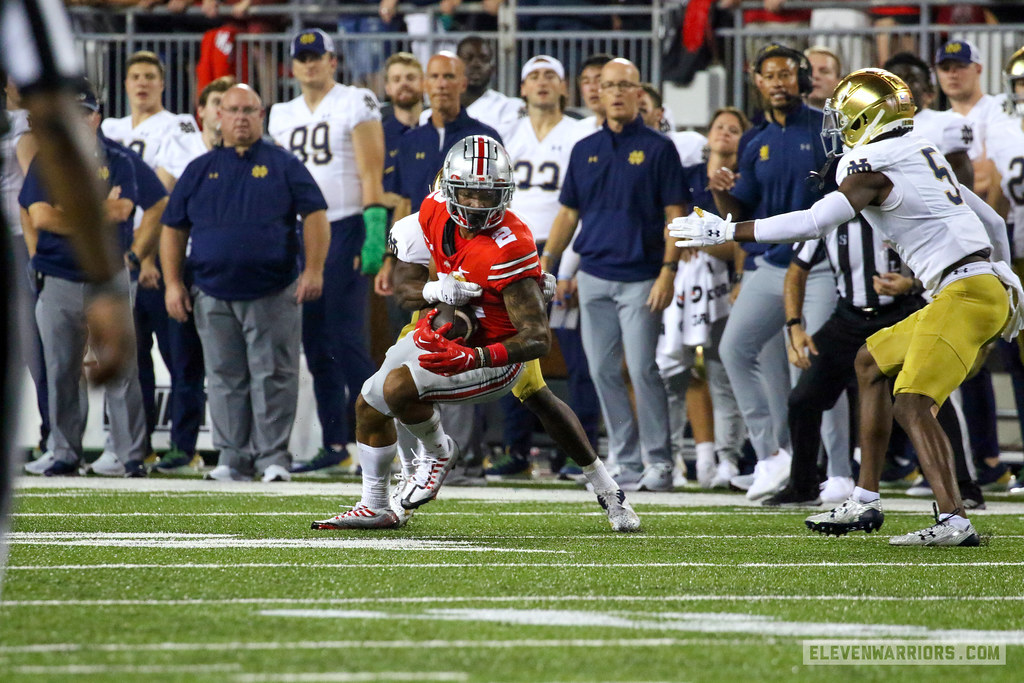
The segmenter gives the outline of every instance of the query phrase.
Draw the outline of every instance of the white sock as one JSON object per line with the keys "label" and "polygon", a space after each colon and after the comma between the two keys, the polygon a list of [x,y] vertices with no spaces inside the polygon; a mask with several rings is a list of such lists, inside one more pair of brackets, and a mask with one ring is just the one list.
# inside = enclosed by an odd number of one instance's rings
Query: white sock
{"label": "white sock", "polygon": [[695,444],[695,451],[698,458],[702,456],[714,458],[714,442],[703,442]]}
{"label": "white sock", "polygon": [[427,454],[437,458],[445,458],[449,456],[447,438],[440,420],[440,412],[434,408],[431,418],[421,423],[411,424],[401,423],[407,430],[421,442]]}
{"label": "white sock", "polygon": [[852,498],[858,502],[863,504],[867,504],[876,501],[880,499],[880,494],[877,492],[870,492],[858,486],[856,486],[852,495]]}
{"label": "white sock", "polygon": [[608,473],[602,461],[598,459],[593,463],[582,468],[584,474],[589,482],[593,487],[595,492],[614,492],[619,488],[618,484],[614,481]]}
{"label": "white sock", "polygon": [[389,508],[388,491],[390,475],[390,466],[396,454],[396,444],[380,447],[372,447],[358,442],[359,460],[362,471],[362,504],[373,509],[385,509]]}
{"label": "white sock", "polygon": [[958,530],[966,530],[971,524],[969,520],[959,515],[951,515],[944,518],[940,512],[940,519],[941,519]]}
{"label": "white sock", "polygon": [[419,448],[419,441],[406,429],[404,424],[396,420],[398,455],[401,463],[403,476],[407,479],[412,476],[415,469],[413,462]]}

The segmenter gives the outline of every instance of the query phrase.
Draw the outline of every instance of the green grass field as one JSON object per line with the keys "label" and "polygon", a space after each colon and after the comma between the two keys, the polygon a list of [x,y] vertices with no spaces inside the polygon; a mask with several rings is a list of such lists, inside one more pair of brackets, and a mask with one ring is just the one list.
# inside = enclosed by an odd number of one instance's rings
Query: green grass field
{"label": "green grass field", "polygon": [[[399,531],[323,532],[309,530],[310,520],[332,516],[359,497],[355,483],[225,484],[187,479],[109,480],[22,480],[16,503],[11,554],[0,610],[0,681],[174,680],[193,681],[688,681],[948,680],[1017,681],[1024,679],[1024,504],[995,496],[973,521],[989,542],[981,548],[923,549],[890,548],[887,536],[927,526],[928,501],[885,497],[887,517],[882,533],[826,539],[803,528],[804,511],[764,511],[735,494],[632,494],[630,498],[644,522],[641,534],[613,534],[591,494],[564,486],[447,488]],[[833,639],[1005,644],[1004,666],[804,665],[803,641]]]}

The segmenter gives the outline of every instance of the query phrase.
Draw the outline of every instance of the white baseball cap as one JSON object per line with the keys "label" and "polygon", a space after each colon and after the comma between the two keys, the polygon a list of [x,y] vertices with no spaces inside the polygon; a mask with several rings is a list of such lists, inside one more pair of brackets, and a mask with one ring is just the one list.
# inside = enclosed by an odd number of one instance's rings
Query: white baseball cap
{"label": "white baseball cap", "polygon": [[556,72],[560,79],[565,80],[565,72],[562,63],[554,57],[547,55],[537,55],[528,60],[523,66],[521,72],[521,81],[525,81],[528,75],[533,72],[543,69],[550,69]]}

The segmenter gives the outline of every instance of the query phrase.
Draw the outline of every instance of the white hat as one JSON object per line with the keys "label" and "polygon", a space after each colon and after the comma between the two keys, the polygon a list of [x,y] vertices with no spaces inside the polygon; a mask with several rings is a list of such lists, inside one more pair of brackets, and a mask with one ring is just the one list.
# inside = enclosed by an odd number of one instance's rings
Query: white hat
{"label": "white hat", "polygon": [[528,75],[535,71],[543,69],[550,69],[556,72],[560,79],[565,80],[565,72],[562,63],[554,57],[547,55],[537,55],[528,60],[523,66],[521,72],[521,81],[525,81]]}

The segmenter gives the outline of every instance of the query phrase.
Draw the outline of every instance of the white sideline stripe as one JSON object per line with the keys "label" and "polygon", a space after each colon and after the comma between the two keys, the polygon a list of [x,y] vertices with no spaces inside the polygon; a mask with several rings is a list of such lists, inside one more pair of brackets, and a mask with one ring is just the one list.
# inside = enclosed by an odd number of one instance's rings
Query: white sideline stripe
{"label": "white sideline stripe", "polygon": [[652,596],[625,595],[621,596],[560,595],[540,596],[432,596],[377,598],[252,598],[137,600],[121,599],[99,600],[10,600],[0,602],[0,607],[69,607],[144,606],[163,607],[174,606],[298,604],[309,605],[395,604],[428,604],[465,602],[470,603],[577,602],[722,602],[801,602],[805,601],[892,602],[904,603],[961,601],[968,602],[1023,602],[1024,595],[998,596],[965,596],[961,595],[939,596],[889,596],[867,595],[731,595],[698,594],[694,595]]}
{"label": "white sideline stripe", "polygon": [[692,645],[704,647],[711,645],[748,645],[752,643],[775,644],[776,639],[769,636],[764,638],[726,640],[710,638],[697,639],[673,638],[568,639],[558,640],[523,639],[507,640],[467,640],[327,641],[288,641],[211,643],[207,642],[184,643],[180,642],[148,643],[112,643],[102,644],[56,643],[13,646],[0,646],[0,654],[13,654],[61,652],[127,652],[150,651],[184,651],[293,650],[300,649],[317,650],[363,648],[386,649],[463,649],[486,648],[496,649],[547,648],[672,647]]}
{"label": "white sideline stripe", "polygon": [[[342,497],[355,502],[361,494],[361,484],[355,483],[293,481],[289,482],[218,482],[195,479],[123,479],[60,477],[40,478],[20,477],[14,480],[18,496],[82,496],[86,492],[167,493],[173,493],[175,498],[190,495],[219,496],[225,493],[273,498],[304,496]],[[595,503],[593,494],[578,488],[532,487],[517,488],[493,487],[445,487],[440,499],[475,501],[485,503],[511,503],[537,502],[560,503]],[[688,508],[697,507],[744,507],[753,514],[799,514],[807,511],[767,512],[756,502],[748,501],[740,494],[685,491],[677,493],[632,492],[628,499],[635,505]],[[887,498],[883,493],[883,507],[886,512],[914,512],[931,516],[931,501],[927,499]],[[1007,502],[988,500],[988,510],[971,511],[971,515],[1024,515],[1024,502]]]}
{"label": "white sideline stripe", "polygon": [[240,664],[214,664],[171,666],[149,665],[138,666],[132,665],[66,665],[44,666],[21,666],[13,667],[12,672],[29,675],[85,675],[108,674],[160,674],[164,675],[193,673],[200,674],[219,672],[229,673],[238,671],[242,668]]}
{"label": "white sideline stripe", "polygon": [[877,638],[883,637],[926,638],[948,642],[995,643],[1018,645],[1024,644],[1024,631],[1017,630],[1009,631],[961,629],[933,629],[920,625],[790,621],[771,616],[758,614],[706,612],[609,613],[578,610],[547,610],[504,608],[456,608],[452,609],[429,609],[417,614],[359,610],[262,610],[259,615],[275,617],[370,620],[393,620],[397,618],[414,620],[484,623],[524,626],[544,626],[622,628],[642,630],[765,635],[788,637]]}
{"label": "white sideline stripe", "polygon": [[11,545],[82,547],[153,548],[168,549],[226,549],[230,548],[267,549],[368,549],[380,551],[489,552],[568,554],[568,550],[531,549],[495,547],[462,540],[437,540],[397,537],[357,537],[341,535],[327,535],[315,538],[272,538],[260,539],[242,538],[232,534],[210,534],[131,532],[13,532],[8,540]]}
{"label": "white sideline stripe", "polygon": [[422,562],[412,563],[174,563],[132,564],[128,563],[44,565],[16,565],[7,567],[8,571],[102,570],[167,569],[229,569],[256,568],[353,569],[380,569],[395,568],[408,569],[429,568],[492,569],[515,568],[641,568],[645,567],[664,568],[706,567],[717,568],[838,568],[903,567],[907,568],[934,567],[1024,567],[1024,561],[999,561],[995,562],[804,562],[788,563],[766,562],[731,563],[695,562],[596,563],[582,562],[524,563],[507,562],[501,563],[426,563]]}
{"label": "white sideline stripe", "polygon": [[340,683],[370,681],[460,681],[468,680],[468,674],[461,672],[310,672],[306,673],[248,674],[233,675],[232,680],[242,683],[259,683],[270,682],[293,683],[313,683],[323,681],[331,683]]}

